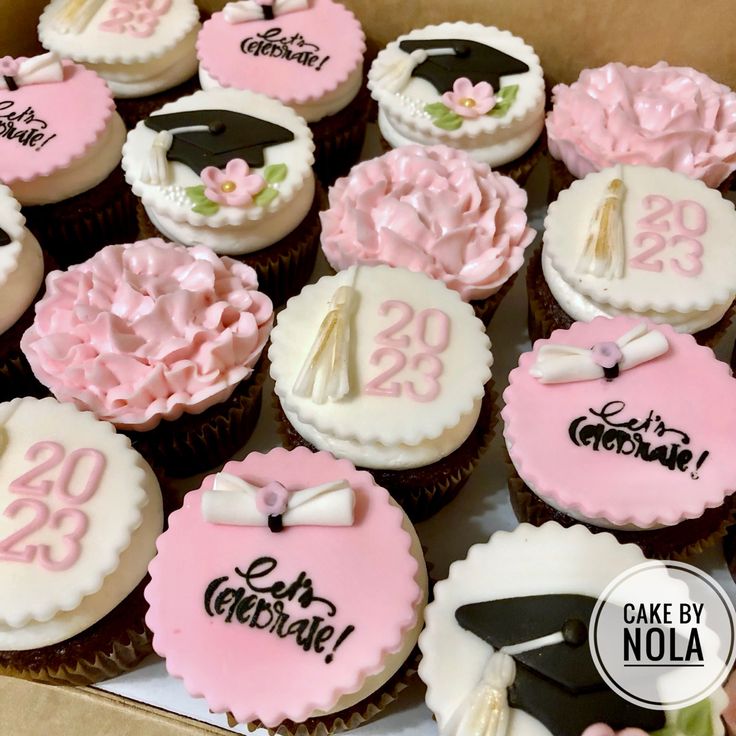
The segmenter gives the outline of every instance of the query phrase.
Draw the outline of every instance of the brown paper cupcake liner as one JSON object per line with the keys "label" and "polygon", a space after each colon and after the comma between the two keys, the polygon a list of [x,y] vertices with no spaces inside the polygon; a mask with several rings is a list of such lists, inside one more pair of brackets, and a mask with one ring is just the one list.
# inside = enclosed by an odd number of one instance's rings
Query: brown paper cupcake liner
{"label": "brown paper cupcake liner", "polygon": [[[547,150],[545,131],[543,131],[533,145],[520,157],[506,164],[496,167],[492,167],[492,170],[498,173],[511,178],[523,188],[531,172]],[[388,152],[394,148],[390,144],[379,131],[379,140],[381,147],[384,152]]]}
{"label": "brown paper cupcake liner", "polygon": [[346,108],[321,120],[308,124],[313,134],[315,145],[315,160],[314,169],[316,175],[324,186],[329,186],[338,178],[346,175],[355,163],[359,160],[365,138],[366,128],[371,100],[365,78],[363,84],[356,97]]}
{"label": "brown paper cupcake liner", "polygon": [[[317,181],[314,199],[311,208],[297,228],[276,243],[258,251],[240,256],[236,255],[230,256],[253,267],[258,276],[259,290],[270,297],[275,307],[281,306],[292,296],[299,293],[309,280],[313,271],[319,246],[321,227],[319,212],[325,200],[324,191]],[[168,239],[156,229],[146,213],[144,208],[140,202],[137,209],[138,227],[138,238],[143,239],[158,237]]]}
{"label": "brown paper cupcake liner", "polygon": [[94,625],[77,635],[60,643],[37,649],[25,651],[0,651],[0,676],[8,676],[55,685],[89,685],[118,675],[131,670],[152,652],[151,635],[144,622],[146,607],[143,592],[149,578],[145,578],[120,604]]}
{"label": "brown paper cupcake liner", "polygon": [[[286,721],[277,727],[266,729],[270,736],[330,736],[335,733],[357,728],[375,717],[387,707],[396,701],[400,693],[408,687],[416,677],[420,654],[416,646],[409,658],[395,674],[378,690],[352,707],[336,713],[309,719],[302,723]],[[260,728],[266,728],[259,722],[251,722],[245,725],[250,733]],[[235,727],[237,722],[231,714],[227,714],[229,727]]]}
{"label": "brown paper cupcake liner", "polygon": [[[404,470],[387,470],[360,468],[370,473],[378,485],[384,487],[404,510],[413,523],[425,520],[433,515],[456,497],[474,470],[492,438],[498,418],[497,396],[491,379],[486,385],[479,418],[470,435],[461,446],[444,458],[427,466]],[[302,445],[313,451],[317,449],[298,434],[285,415],[277,396],[273,394],[273,402],[283,446],[290,450]]]}
{"label": "brown paper cupcake liner", "polygon": [[117,167],[106,179],[95,187],[74,197],[57,203],[27,207],[23,209],[29,230],[37,237],[43,249],[49,252],[60,266],[64,267],[85,261],[106,245],[134,241],[136,233],[135,198],[125,181],[121,168]]}
{"label": "brown paper cupcake liner", "polygon": [[184,96],[190,95],[199,90],[200,86],[197,73],[194,76],[174,87],[155,94],[144,97],[128,98],[115,98],[116,107],[128,130],[134,128],[139,121],[148,117],[167,103],[174,101]]}
{"label": "brown paper cupcake liner", "polygon": [[[549,155],[550,175],[548,193],[548,202],[552,202],[557,199],[561,191],[570,187],[576,178],[567,168],[564,163]],[[736,171],[730,175],[716,188],[724,195],[728,193],[736,178]]]}
{"label": "brown paper cupcake liner", "polygon": [[163,421],[155,428],[147,432],[120,431],[130,438],[133,446],[153,467],[168,476],[176,478],[189,476],[208,471],[222,464],[245,445],[253,432],[259,417],[262,400],[262,387],[269,367],[264,353],[258,361],[251,376],[239,384],[229,398],[197,414],[184,413],[181,417],[173,421]]}
{"label": "brown paper cupcake liner", "polygon": [[[549,337],[555,329],[568,329],[575,321],[562,308],[554,297],[545,279],[542,267],[542,247],[540,246],[532,254],[527,267],[528,324],[528,334],[532,342]],[[692,334],[699,344],[713,348],[723,337],[730,325],[736,310],[735,302],[717,323],[710,327]]]}
{"label": "brown paper cupcake liner", "polygon": [[547,521],[556,521],[566,528],[580,523],[594,533],[608,532],[614,535],[619,542],[637,544],[647,557],[659,559],[687,559],[708,549],[724,537],[729,527],[736,519],[736,492],[727,497],[720,507],[706,509],[698,519],[689,519],[672,526],[655,529],[636,531],[626,531],[603,528],[579,521],[547,504],[526,485],[507,456],[506,460],[511,504],[518,521],[540,526]]}

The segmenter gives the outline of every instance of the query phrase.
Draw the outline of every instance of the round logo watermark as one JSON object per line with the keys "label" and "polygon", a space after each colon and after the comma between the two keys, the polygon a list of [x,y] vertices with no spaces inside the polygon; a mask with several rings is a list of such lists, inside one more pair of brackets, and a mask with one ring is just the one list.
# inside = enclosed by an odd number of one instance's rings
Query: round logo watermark
{"label": "round logo watermark", "polygon": [[613,580],[603,592],[594,609],[590,626],[592,634],[589,640],[593,660],[601,676],[611,689],[630,702],[655,710],[681,709],[705,699],[721,686],[736,660],[736,616],[733,605],[723,589],[715,580],[698,568],[680,562],[652,561],[631,568]]}

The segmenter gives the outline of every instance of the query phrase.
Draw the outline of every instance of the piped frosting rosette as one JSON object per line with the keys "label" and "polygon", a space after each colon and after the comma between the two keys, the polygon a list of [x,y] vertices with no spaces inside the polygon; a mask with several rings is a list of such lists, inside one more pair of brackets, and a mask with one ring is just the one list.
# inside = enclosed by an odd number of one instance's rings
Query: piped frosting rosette
{"label": "piped frosting rosette", "polygon": [[240,382],[249,378],[267,340],[272,323],[272,305],[268,297],[257,291],[256,273],[250,267],[228,258],[221,258],[205,247],[187,248],[152,239],[132,244],[109,246],[84,263],[50,275],[46,295],[37,308],[34,324],[23,336],[22,347],[37,377],[62,401],[70,401],[123,429],[152,430],[162,419],[173,420],[185,413],[197,413],[226,399]]}
{"label": "piped frosting rosette", "polygon": [[662,61],[648,69],[615,62],[596,69],[584,70],[577,81],[570,85],[557,85],[553,90],[553,108],[546,121],[549,149],[552,155],[563,162],[574,176],[581,178],[589,173],[620,163],[665,167],[702,180],[711,187],[719,186],[736,168],[736,93],[702,73],[686,67],[673,67]]}
{"label": "piped frosting rosette", "polygon": [[445,146],[424,147],[413,145],[396,149],[380,157],[357,165],[347,177],[340,179],[330,191],[330,208],[321,214],[323,227],[322,246],[328,261],[338,271],[354,265],[376,265],[382,263],[423,273],[442,282],[459,293],[464,300],[484,299],[496,293],[523,265],[525,250],[537,233],[528,226],[526,213],[527,195],[512,179],[492,172],[487,165],[475,161],[465,152]]}

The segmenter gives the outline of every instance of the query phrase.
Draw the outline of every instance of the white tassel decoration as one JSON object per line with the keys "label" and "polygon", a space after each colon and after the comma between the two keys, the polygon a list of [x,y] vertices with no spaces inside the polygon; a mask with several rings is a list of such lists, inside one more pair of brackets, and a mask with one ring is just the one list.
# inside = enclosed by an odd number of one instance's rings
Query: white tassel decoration
{"label": "white tassel decoration", "polygon": [[448,55],[454,55],[458,52],[453,48],[423,49],[417,49],[391,63],[386,64],[377,70],[376,79],[382,86],[390,92],[397,93],[401,92],[409,82],[414,69],[423,63],[431,56]]}
{"label": "white tassel decoration", "polygon": [[53,22],[55,28],[59,33],[66,34],[78,34],[84,31],[94,16],[103,5],[106,0],[69,0],[62,4]]}
{"label": "white tassel decoration", "polygon": [[606,278],[622,278],[624,274],[625,250],[622,210],[624,197],[626,189],[622,177],[612,179],[608,186],[603,200],[596,211],[592,228],[576,267],[576,272]]}
{"label": "white tassel decoration", "polygon": [[343,284],[336,290],[330,301],[329,310],[319,327],[318,333],[294,385],[294,394],[304,398],[310,398],[319,404],[325,403],[328,399],[337,401],[347,395],[350,389],[349,380],[349,353],[351,336],[350,319],[355,300],[355,288]]}
{"label": "white tassel decoration", "polygon": [[156,133],[150,150],[148,159],[144,166],[141,176],[141,180],[145,183],[155,185],[166,185],[169,181],[169,169],[167,155],[173,143],[173,134],[167,130]]}
{"label": "white tassel decoration", "polygon": [[[256,0],[237,0],[226,4],[223,10],[223,16],[226,22],[233,24],[261,20],[265,18],[264,6]],[[274,17],[275,17],[309,8],[309,0],[275,0],[271,6]]]}

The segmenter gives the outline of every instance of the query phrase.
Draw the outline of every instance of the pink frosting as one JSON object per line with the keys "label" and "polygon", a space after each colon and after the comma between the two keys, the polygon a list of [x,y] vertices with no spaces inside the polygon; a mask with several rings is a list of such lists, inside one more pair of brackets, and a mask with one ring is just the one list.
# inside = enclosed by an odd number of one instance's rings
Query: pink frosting
{"label": "pink frosting", "polygon": [[570,86],[559,84],[553,90],[553,108],[546,119],[549,151],[578,178],[618,163],[665,167],[702,180],[710,186],[718,186],[736,167],[736,93],[702,73],[686,67],[671,67],[663,61],[648,69],[613,62],[596,69],[584,70],[577,81]]}
{"label": "pink frosting", "polygon": [[523,264],[525,250],[537,233],[528,226],[526,213],[527,195],[512,179],[491,171],[487,165],[474,161],[466,152],[444,146],[405,146],[355,166],[347,177],[338,180],[329,192],[329,209],[322,213],[322,248],[332,267],[339,271],[355,264],[375,265],[381,263],[425,273],[457,291],[465,301],[485,298],[495,293]]}
{"label": "pink frosting", "polygon": [[[736,384],[726,364],[717,360],[710,349],[698,345],[690,335],[677,334],[669,325],[648,325],[664,334],[670,348],[661,356],[625,371],[615,378],[543,385],[530,371],[543,345],[567,345],[585,348],[607,341],[614,341],[645,320],[621,316],[611,319],[600,316],[589,323],[575,322],[569,330],[556,330],[548,340],[537,340],[532,351],[522,355],[518,367],[509,375],[509,385],[504,394],[504,434],[512,461],[521,477],[535,492],[559,509],[618,526],[630,524],[640,528],[674,525],[685,519],[700,517],[705,509],[719,507],[726,496],[736,490],[736,459],[732,439],[736,434]],[[649,453],[662,446],[684,462],[683,469],[670,469],[654,458],[648,461],[631,451],[634,446],[641,450],[636,437],[649,445]],[[597,446],[587,429],[602,424],[606,434]],[[596,415],[608,405],[610,421],[600,420]],[[623,438],[622,453],[614,451]],[[690,451],[690,460],[681,454]],[[624,429],[618,434],[613,426]]]}
{"label": "pink frosting", "polygon": [[71,402],[122,428],[145,430],[155,427],[162,419],[173,420],[185,413],[199,413],[228,397],[239,382],[248,378],[266,343],[272,324],[272,304],[268,297],[257,291],[257,276],[252,268],[229,258],[221,258],[205,247],[184,248],[154,238],[132,244],[108,246],[84,263],[49,275],[44,298],[37,304],[34,324],[24,334],[20,344],[37,378],[50,389],[58,400]]}
{"label": "pink frosting", "polygon": [[[417,561],[410,552],[411,536],[401,527],[405,516],[367,472],[358,472],[350,462],[300,448],[290,451],[278,447],[267,454],[251,453],[241,462],[229,462],[223,469],[261,487],[276,480],[290,490],[346,479],[355,493],[353,526],[293,526],[275,534],[267,528],[208,523],[201,514],[202,494],[213,486],[214,475],[205,479],[201,489],[187,493],[182,509],[171,514],[168,530],[157,540],[158,554],[150,566],[151,581],[144,594],[151,607],[145,619],[153,632],[153,648],[166,659],[168,673],[181,678],[189,694],[204,698],[212,712],[231,711],[240,723],[258,720],[274,728],[287,719],[300,723],[317,710],[330,711],[341,695],[358,691],[368,676],[384,670],[386,656],[400,649],[408,632],[415,626],[422,593],[416,581]],[[306,586],[299,587],[299,597],[281,595],[277,603],[269,592],[257,597],[267,604],[256,627],[252,626],[253,607],[243,623],[222,613],[208,615],[203,600],[211,582],[227,577],[232,588],[247,585],[234,569],[247,570],[252,561],[265,557],[275,560],[277,569],[253,583],[263,591],[279,580],[289,585],[303,572],[311,582],[314,594],[334,604],[332,616],[322,602],[300,598]],[[318,615],[320,628],[327,625],[334,629],[333,635],[317,649],[314,645],[301,647],[293,636],[280,637],[273,631],[278,621],[275,611],[280,605],[291,623]],[[340,644],[338,639],[348,626],[354,629]]]}

